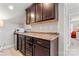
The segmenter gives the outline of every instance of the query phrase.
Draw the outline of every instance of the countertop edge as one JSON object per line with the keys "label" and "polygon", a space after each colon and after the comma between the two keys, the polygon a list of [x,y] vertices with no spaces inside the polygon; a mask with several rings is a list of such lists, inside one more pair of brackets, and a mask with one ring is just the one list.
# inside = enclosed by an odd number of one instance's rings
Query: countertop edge
{"label": "countertop edge", "polygon": [[[48,36],[51,37],[51,38],[48,39],[48,38],[47,39],[46,38],[44,39],[44,37],[43,38],[42,37],[40,37],[40,35],[38,36],[37,37],[35,36],[34,35],[32,36],[32,35],[29,35],[25,33],[22,33],[22,32],[17,32],[13,34],[20,34],[20,35],[31,36],[32,37],[40,38],[45,40],[49,40],[51,41],[57,38],[58,38],[59,35],[58,34],[53,34],[54,33],[50,34],[51,36]],[[39,33],[38,33],[39,34]],[[47,35],[47,34],[46,34]],[[48,35],[49,35],[49,34]],[[51,36],[52,36],[52,37]]]}

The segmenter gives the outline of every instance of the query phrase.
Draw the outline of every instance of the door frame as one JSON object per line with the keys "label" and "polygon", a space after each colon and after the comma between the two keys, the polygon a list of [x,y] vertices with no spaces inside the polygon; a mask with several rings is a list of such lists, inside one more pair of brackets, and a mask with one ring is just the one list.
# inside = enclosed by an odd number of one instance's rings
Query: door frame
{"label": "door frame", "polygon": [[69,4],[67,3],[59,3],[58,8],[59,12],[58,13],[58,25],[59,39],[59,55],[63,55],[64,56],[69,54],[68,51],[69,53],[68,49],[69,51],[70,43],[70,19],[69,8]]}

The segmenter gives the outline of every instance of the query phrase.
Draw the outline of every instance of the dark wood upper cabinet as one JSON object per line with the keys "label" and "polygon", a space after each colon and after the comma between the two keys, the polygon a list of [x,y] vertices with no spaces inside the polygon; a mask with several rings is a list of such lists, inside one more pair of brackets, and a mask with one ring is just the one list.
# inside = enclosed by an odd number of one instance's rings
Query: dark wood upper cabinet
{"label": "dark wood upper cabinet", "polygon": [[42,3],[38,3],[37,5],[36,3],[36,22],[43,20],[42,19],[42,15],[43,17],[42,12]]}
{"label": "dark wood upper cabinet", "polygon": [[26,9],[26,24],[35,23],[41,21],[50,20],[57,19],[58,16],[57,15],[58,11],[57,13],[57,4],[53,3],[47,3],[49,4],[43,3],[36,3],[30,6],[30,7]]}
{"label": "dark wood upper cabinet", "polygon": [[26,9],[26,24],[30,24],[30,9],[28,9],[30,8]]}
{"label": "dark wood upper cabinet", "polygon": [[34,3],[30,8],[30,22],[33,23],[35,22],[35,18],[36,14],[35,16],[36,11],[35,13],[36,9],[36,7]]}
{"label": "dark wood upper cabinet", "polygon": [[43,3],[43,20],[46,20],[55,19],[55,4],[53,3],[47,3],[49,4]]}

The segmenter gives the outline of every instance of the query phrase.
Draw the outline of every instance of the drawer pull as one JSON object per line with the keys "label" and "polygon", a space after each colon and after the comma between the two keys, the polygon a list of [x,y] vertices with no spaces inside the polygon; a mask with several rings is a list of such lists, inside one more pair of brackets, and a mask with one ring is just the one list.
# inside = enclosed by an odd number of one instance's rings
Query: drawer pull
{"label": "drawer pull", "polygon": [[42,42],[37,41],[38,44],[42,44]]}

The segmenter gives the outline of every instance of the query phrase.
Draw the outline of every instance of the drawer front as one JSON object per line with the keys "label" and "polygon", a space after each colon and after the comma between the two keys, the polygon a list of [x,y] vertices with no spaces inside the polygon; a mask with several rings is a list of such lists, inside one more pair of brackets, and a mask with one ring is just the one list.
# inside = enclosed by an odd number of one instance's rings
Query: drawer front
{"label": "drawer front", "polygon": [[33,38],[33,40],[34,42],[32,43],[40,45],[46,48],[50,48],[50,41],[42,39],[37,38]]}
{"label": "drawer front", "polygon": [[32,37],[26,36],[26,42],[32,43],[33,39],[32,41]]}

